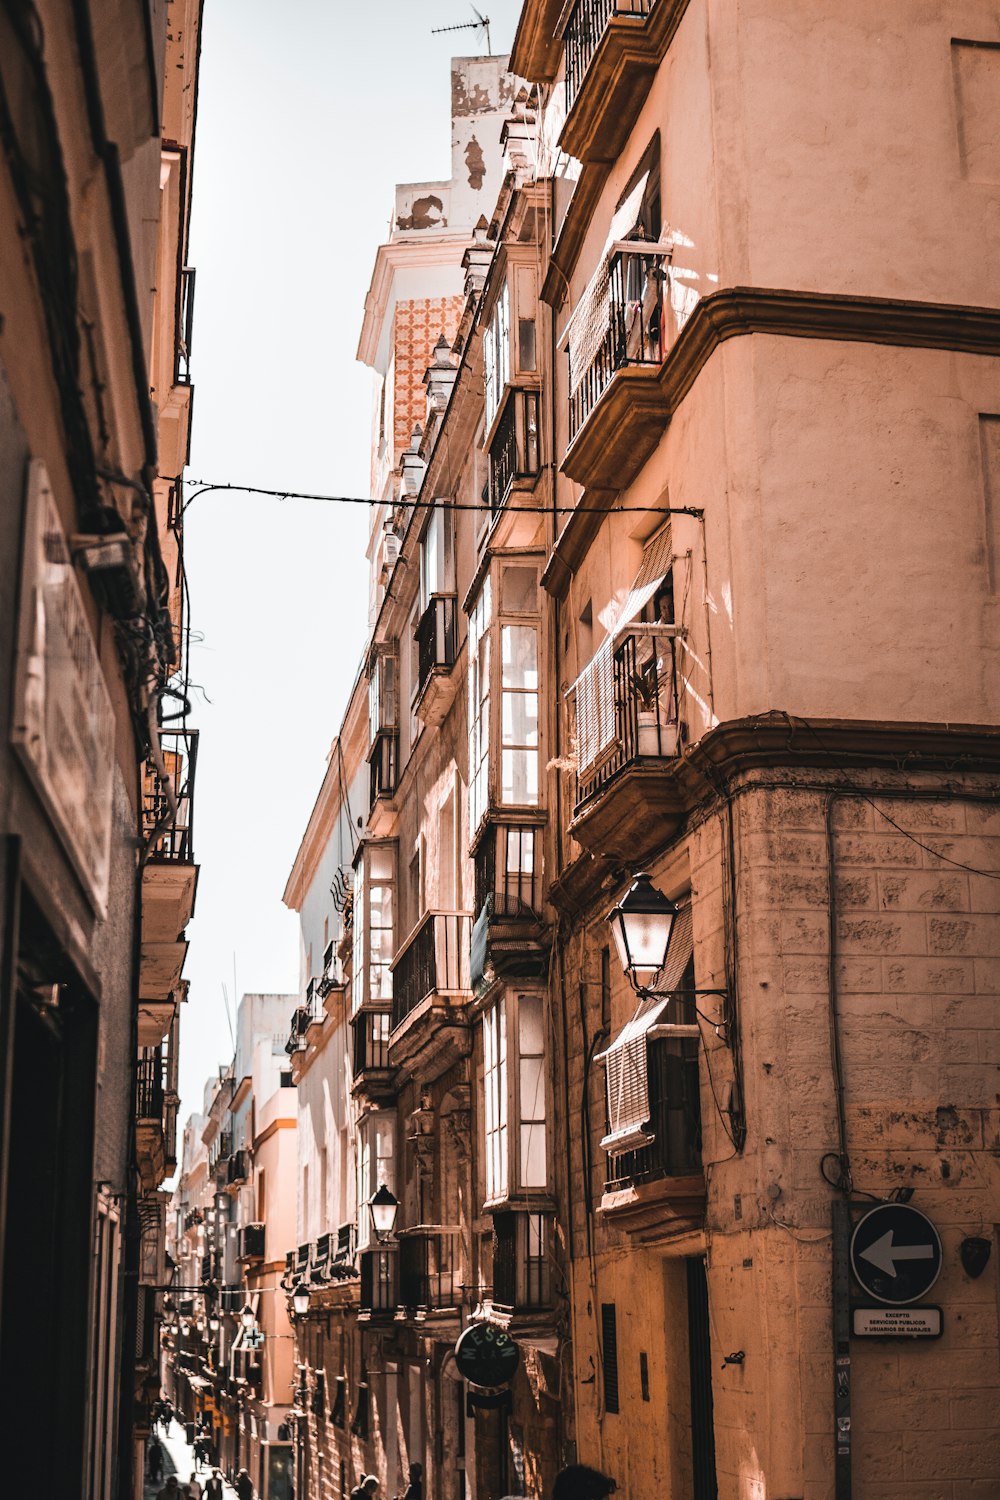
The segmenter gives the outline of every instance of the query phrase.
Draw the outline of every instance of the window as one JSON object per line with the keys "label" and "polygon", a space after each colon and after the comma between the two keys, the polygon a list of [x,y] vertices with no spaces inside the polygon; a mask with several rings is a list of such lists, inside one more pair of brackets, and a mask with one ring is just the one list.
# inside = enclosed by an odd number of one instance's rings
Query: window
{"label": "window", "polygon": [[395,845],[387,843],[368,843],[358,853],[354,879],[352,1014],[366,1004],[392,1000],[392,982],[389,966],[394,955]]}
{"label": "window", "polygon": [[383,1183],[393,1192],[397,1193],[394,1155],[394,1138],[395,1116],[387,1111],[376,1111],[367,1115],[360,1123],[358,1150],[358,1247],[368,1247],[374,1239],[369,1203],[372,1196]]}
{"label": "window", "polygon": [[508,1156],[506,1014],[505,1004],[501,1002],[483,1016],[484,1066],[484,1110],[486,1145],[486,1201],[505,1198],[508,1188]]}
{"label": "window", "polygon": [[504,1211],[494,1213],[493,1262],[493,1298],[495,1303],[513,1309],[545,1307],[550,1299],[547,1246],[550,1219],[545,1213]]}
{"label": "window", "polygon": [[544,1192],[547,1184],[544,1000],[540,994],[525,993],[505,997],[483,1015],[484,1074],[485,1186],[486,1204],[500,1202],[516,1194]]}
{"label": "window", "polygon": [[501,736],[501,802],[505,805],[537,806],[539,793],[537,629],[534,625],[502,625],[501,642],[502,667]]}
{"label": "window", "polygon": [[509,285],[505,283],[486,329],[483,342],[485,397],[485,421],[487,428],[492,424],[500,405],[504,389],[510,378],[510,296]]}
{"label": "window", "polygon": [[369,716],[370,742],[374,742],[379,733],[396,729],[398,725],[398,694],[397,690],[398,664],[395,653],[379,651],[372,656],[369,669]]}
{"label": "window", "polygon": [[490,629],[492,610],[491,583],[487,576],[470,617],[469,628],[469,834],[473,837],[487,811],[489,800],[489,759]]}
{"label": "window", "polygon": [[421,612],[427,609],[433,598],[439,595],[454,593],[453,537],[451,513],[436,504],[430,514],[420,547],[420,602]]}

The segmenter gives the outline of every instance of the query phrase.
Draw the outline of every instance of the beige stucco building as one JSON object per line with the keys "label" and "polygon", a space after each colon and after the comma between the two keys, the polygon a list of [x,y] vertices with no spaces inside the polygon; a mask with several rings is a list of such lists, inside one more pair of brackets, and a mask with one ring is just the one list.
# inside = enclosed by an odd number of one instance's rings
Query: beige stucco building
{"label": "beige stucco building", "polygon": [[[500,96],[499,166],[480,220],[443,224],[443,186],[405,190],[366,305],[360,355],[377,371],[369,644],[285,898],[303,917],[303,986],[289,1041],[299,1093],[298,1227],[285,1282],[309,1290],[309,1312],[298,1320],[295,1425],[301,1491],[331,1497],[370,1471],[397,1494],[416,1460],[430,1497],[547,1495],[564,1463],[597,1467],[626,1495],[768,1500],[992,1494],[1000,1470],[996,1162],[999,771],[994,634],[1000,311],[987,239],[996,211],[1000,31],[988,5],[815,7],[702,0],[527,0]],[[607,916],[641,871],[679,909],[663,967],[638,997],[619,964]],[[509,1380],[464,1379],[455,1344],[473,1326],[513,1341],[519,1358]],[[380,1242],[365,1208],[380,1185],[398,1200],[393,1230]]]}

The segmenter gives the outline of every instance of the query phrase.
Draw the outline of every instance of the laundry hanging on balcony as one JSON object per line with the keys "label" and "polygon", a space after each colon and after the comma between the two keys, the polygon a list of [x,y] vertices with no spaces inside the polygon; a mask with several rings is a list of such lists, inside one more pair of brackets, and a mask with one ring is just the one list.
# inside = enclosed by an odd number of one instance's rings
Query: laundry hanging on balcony
{"label": "laundry hanging on balcony", "polygon": [[623,628],[634,621],[661,587],[672,563],[672,541],[671,528],[669,520],[645,546],[639,570],[600,647],[569,690],[575,695],[578,775],[583,776],[607,759],[619,742],[618,703],[623,694],[616,692],[616,672],[615,649]]}
{"label": "laundry hanging on balcony", "polygon": [[654,1138],[648,1127],[651,1116],[648,1056],[649,1030],[665,1018],[665,1014],[691,960],[693,951],[692,906],[688,903],[679,909],[671,939],[667,963],[655,982],[656,993],[641,999],[634,1014],[606,1051],[596,1056],[605,1063],[609,1131],[600,1144],[605,1151],[618,1154],[651,1144]]}

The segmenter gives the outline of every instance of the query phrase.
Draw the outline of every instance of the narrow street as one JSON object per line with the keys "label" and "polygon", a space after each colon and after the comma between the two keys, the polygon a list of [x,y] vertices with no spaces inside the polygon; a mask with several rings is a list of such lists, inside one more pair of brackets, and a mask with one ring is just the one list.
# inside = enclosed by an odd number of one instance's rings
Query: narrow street
{"label": "narrow street", "polygon": [[187,1438],[198,1432],[234,1499],[399,1500],[1000,1500],[1000,137],[1000,0],[489,0],[290,0],[0,0],[0,1406],[19,1441],[7,1446],[0,1500],[171,1500],[210,1482]]}
{"label": "narrow street", "polygon": [[[211,1465],[196,1466],[193,1450],[185,1439],[184,1428],[179,1422],[173,1421],[169,1435],[165,1435],[162,1426],[155,1427],[154,1431],[163,1451],[163,1469],[161,1478],[154,1481],[148,1477],[148,1462],[145,1477],[142,1500],[155,1500],[171,1475],[176,1475],[179,1489],[183,1492],[183,1486],[195,1473],[203,1488],[212,1471]],[[224,1480],[224,1500],[236,1500],[236,1490]]]}

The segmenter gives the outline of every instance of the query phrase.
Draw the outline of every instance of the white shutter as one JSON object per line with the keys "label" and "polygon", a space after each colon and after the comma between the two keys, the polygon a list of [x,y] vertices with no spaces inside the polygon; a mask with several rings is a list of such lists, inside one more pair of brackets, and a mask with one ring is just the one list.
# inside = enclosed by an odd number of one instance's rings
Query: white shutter
{"label": "white shutter", "polygon": [[613,642],[609,636],[575,682],[578,775],[582,777],[611,753],[617,744],[617,723],[615,695]]}
{"label": "white shutter", "polygon": [[667,963],[652,986],[658,993],[640,1001],[634,1014],[607,1050],[596,1058],[605,1062],[609,1129],[601,1144],[605,1151],[616,1155],[651,1143],[653,1137],[647,1129],[651,1114],[648,1081],[648,1032],[661,1018],[691,959],[693,948],[692,908],[689,902],[680,907],[671,939]]}
{"label": "white shutter", "polygon": [[618,622],[619,627],[634,621],[659,589],[672,564],[672,539],[671,526],[669,521],[645,544],[641,566],[625,600]]}

